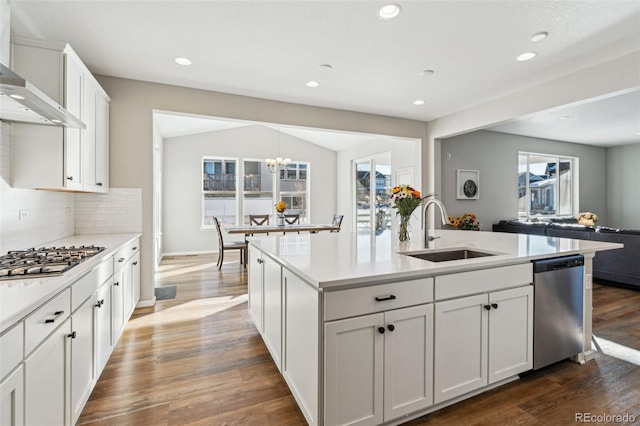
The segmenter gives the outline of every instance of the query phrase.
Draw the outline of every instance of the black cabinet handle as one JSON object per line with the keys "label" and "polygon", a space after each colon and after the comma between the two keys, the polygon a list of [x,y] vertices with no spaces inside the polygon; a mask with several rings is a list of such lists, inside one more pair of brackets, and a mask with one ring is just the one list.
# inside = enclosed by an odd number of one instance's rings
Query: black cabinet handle
{"label": "black cabinet handle", "polygon": [[484,305],[484,309],[489,310],[491,309],[491,306],[489,305]]}
{"label": "black cabinet handle", "polygon": [[54,323],[57,318],[58,317],[63,314],[64,314],[64,311],[56,311],[54,314],[54,318],[48,319],[45,320],[45,323]]}
{"label": "black cabinet handle", "polygon": [[76,331],[71,332],[73,333],[67,335],[68,338],[75,339],[76,337]]}
{"label": "black cabinet handle", "polygon": [[67,176],[67,180],[72,181],[73,181],[73,176]]}
{"label": "black cabinet handle", "polygon": [[114,286],[119,286],[120,283],[118,282],[114,282]]}
{"label": "black cabinet handle", "polygon": [[100,299],[102,300],[97,301],[96,305],[94,305],[98,308],[102,308],[101,307],[104,303],[104,299]]}
{"label": "black cabinet handle", "polygon": [[103,183],[101,182],[97,182],[96,185],[99,186],[103,186]]}
{"label": "black cabinet handle", "polygon": [[492,308],[496,309],[498,308],[498,304],[496,303],[492,303],[491,306]]}
{"label": "black cabinet handle", "polygon": [[122,262],[126,259],[124,258],[119,258],[118,261],[119,262],[121,263]]}
{"label": "black cabinet handle", "polygon": [[396,299],[396,296],[392,294],[391,295],[384,297],[375,297],[376,302],[377,301],[381,301],[394,300]]}
{"label": "black cabinet handle", "polygon": [[384,334],[385,333],[385,329],[384,327],[380,327],[379,326],[378,331],[380,334]]}
{"label": "black cabinet handle", "polygon": [[390,332],[393,332],[395,330],[395,326],[393,324],[389,324],[387,328]]}
{"label": "black cabinet handle", "polygon": [[134,263],[133,261],[133,266],[135,266],[139,263],[136,261]]}
{"label": "black cabinet handle", "polygon": [[265,261],[260,258],[258,258],[257,261],[257,263],[261,264],[264,263],[264,262]]}
{"label": "black cabinet handle", "polygon": [[133,247],[132,250],[133,251],[137,250],[139,248],[137,247]]}

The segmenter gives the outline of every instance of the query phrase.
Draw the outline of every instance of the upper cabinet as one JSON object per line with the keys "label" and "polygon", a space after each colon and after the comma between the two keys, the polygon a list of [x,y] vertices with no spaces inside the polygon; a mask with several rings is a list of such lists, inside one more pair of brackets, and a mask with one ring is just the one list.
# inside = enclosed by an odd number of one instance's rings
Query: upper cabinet
{"label": "upper cabinet", "polygon": [[18,123],[13,123],[13,167],[12,186],[18,188],[29,188],[93,192],[108,192],[109,184],[108,168],[109,146],[109,97],[69,45],[19,37],[14,37],[11,46],[11,68],[29,81],[85,123],[85,130]]}

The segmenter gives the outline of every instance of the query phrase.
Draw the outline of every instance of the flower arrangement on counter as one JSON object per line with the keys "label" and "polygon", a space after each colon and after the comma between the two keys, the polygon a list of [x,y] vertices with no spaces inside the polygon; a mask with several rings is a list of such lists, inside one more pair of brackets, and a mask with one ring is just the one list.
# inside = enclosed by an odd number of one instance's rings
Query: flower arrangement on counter
{"label": "flower arrangement on counter", "polygon": [[461,230],[472,230],[479,231],[480,227],[480,224],[475,214],[471,213],[465,213],[461,216],[457,217],[449,216],[449,225]]}
{"label": "flower arrangement on counter", "polygon": [[409,220],[414,210],[422,204],[423,200],[433,195],[433,194],[422,196],[421,192],[408,185],[399,185],[392,188],[390,198],[393,203],[392,208],[396,210],[396,216],[400,216],[400,223],[398,232],[399,241],[404,242],[408,241],[410,238],[408,226],[409,226]]}
{"label": "flower arrangement on counter", "polygon": [[598,219],[598,217],[596,214],[589,212],[580,212],[579,214],[575,216],[579,224],[587,226],[594,226]]}
{"label": "flower arrangement on counter", "polygon": [[275,206],[276,212],[281,213],[285,212],[287,208],[286,202],[280,201],[279,202],[275,204]]}

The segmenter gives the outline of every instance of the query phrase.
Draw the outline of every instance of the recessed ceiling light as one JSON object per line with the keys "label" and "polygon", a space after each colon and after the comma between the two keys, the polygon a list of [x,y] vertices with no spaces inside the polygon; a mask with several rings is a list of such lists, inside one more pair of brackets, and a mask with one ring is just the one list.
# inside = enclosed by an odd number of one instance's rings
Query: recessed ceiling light
{"label": "recessed ceiling light", "polygon": [[314,88],[319,86],[319,82],[315,81],[309,81],[305,84],[309,87]]}
{"label": "recessed ceiling light", "polygon": [[381,7],[378,11],[378,17],[383,20],[390,20],[398,16],[402,9],[399,5],[395,4],[389,4]]}
{"label": "recessed ceiling light", "polygon": [[318,67],[318,69],[321,71],[330,71],[332,70],[332,66],[328,64],[323,64]]}
{"label": "recessed ceiling light", "polygon": [[424,77],[433,75],[434,73],[434,71],[429,69],[427,69],[420,72],[420,75]]}
{"label": "recessed ceiling light", "polygon": [[192,64],[192,61],[187,58],[181,57],[177,57],[174,59],[176,63],[177,63],[184,66],[188,66]]}
{"label": "recessed ceiling light", "polygon": [[11,94],[10,97],[18,100],[22,100],[25,99],[23,96],[16,94]]}
{"label": "recessed ceiling light", "polygon": [[413,103],[413,105],[420,106],[418,105],[422,105],[426,102],[423,100],[415,100]]}
{"label": "recessed ceiling light", "polygon": [[538,54],[534,52],[528,52],[520,55],[516,58],[518,62],[519,61],[525,61],[529,60],[533,58]]}
{"label": "recessed ceiling light", "polygon": [[540,41],[544,39],[548,36],[548,32],[539,32],[535,34],[529,39],[533,42],[537,42]]}
{"label": "recessed ceiling light", "polygon": [[556,119],[558,120],[568,120],[571,118],[568,116],[561,116]]}

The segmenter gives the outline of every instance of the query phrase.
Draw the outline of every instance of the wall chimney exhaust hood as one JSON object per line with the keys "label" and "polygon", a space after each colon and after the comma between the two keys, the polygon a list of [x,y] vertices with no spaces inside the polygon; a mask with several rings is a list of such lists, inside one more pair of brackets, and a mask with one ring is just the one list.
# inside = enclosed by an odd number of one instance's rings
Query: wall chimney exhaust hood
{"label": "wall chimney exhaust hood", "polygon": [[0,63],[0,120],[5,121],[85,129],[86,125],[76,117],[31,84],[4,65]]}

